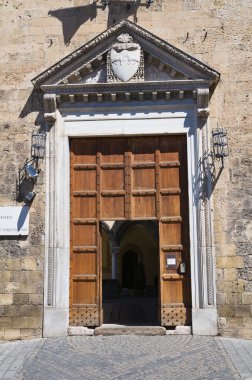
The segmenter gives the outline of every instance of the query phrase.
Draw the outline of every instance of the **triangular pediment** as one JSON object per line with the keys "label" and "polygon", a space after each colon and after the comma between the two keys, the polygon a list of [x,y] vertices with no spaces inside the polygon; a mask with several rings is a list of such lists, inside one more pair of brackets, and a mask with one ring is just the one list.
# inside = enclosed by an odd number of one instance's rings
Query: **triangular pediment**
{"label": "triangular pediment", "polygon": [[[55,86],[62,86],[78,84],[103,83],[111,82],[108,77],[108,54],[112,46],[117,40],[120,35],[129,35],[134,43],[140,46],[144,68],[144,73],[140,81],[149,82],[165,82],[183,80],[200,80],[209,81],[209,85],[214,82],[218,82],[220,74],[212,68],[186,53],[135,24],[127,20],[123,20],[99,35],[33,79],[33,83],[36,88],[41,88],[52,85]],[[138,77],[133,75],[134,82],[138,82]],[[133,79],[126,80],[127,83]],[[117,82],[121,82],[119,78]]]}

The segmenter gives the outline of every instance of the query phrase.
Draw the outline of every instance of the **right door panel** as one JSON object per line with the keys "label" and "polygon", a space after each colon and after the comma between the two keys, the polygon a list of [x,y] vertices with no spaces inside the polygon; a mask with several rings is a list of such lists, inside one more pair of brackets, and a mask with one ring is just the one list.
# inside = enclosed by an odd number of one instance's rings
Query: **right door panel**
{"label": "right door panel", "polygon": [[187,172],[187,165],[186,136],[171,136],[159,139],[158,159],[159,163],[158,167],[159,173],[160,215],[159,224],[160,252],[160,295],[161,317],[161,325],[166,326],[187,325],[191,324],[191,299],[189,233],[188,193]]}

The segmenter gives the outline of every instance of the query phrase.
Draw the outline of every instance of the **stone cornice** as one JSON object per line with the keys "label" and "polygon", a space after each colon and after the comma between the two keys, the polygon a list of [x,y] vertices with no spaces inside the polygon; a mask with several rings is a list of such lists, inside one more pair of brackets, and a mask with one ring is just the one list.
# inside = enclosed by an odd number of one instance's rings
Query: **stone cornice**
{"label": "stone cornice", "polygon": [[212,82],[218,82],[220,75],[217,71],[177,48],[128,20],[123,20],[102,33],[42,73],[32,80],[32,82],[36,88],[41,88],[42,85],[52,83],[57,83],[72,71],[76,71],[84,63],[92,60],[104,53],[108,50],[115,39],[122,32],[131,34],[142,46],[143,50],[152,55],[152,52],[162,60],[169,60],[183,72],[193,79],[199,78],[206,79]]}
{"label": "stone cornice", "polygon": [[100,102],[135,101],[150,101],[177,99],[180,100],[187,98],[197,98],[197,106],[205,110],[208,106],[208,102],[205,94],[208,90],[209,81],[205,80],[172,80],[174,81],[144,82],[108,83],[77,84],[43,85],[41,88],[45,93],[44,97],[46,116],[54,117],[56,108],[63,103],[73,103],[80,102],[84,103],[95,102],[102,103]]}
{"label": "stone cornice", "polygon": [[86,108],[89,104],[99,103],[111,107],[113,102],[119,104],[122,102],[139,102],[147,104],[153,104],[153,106],[159,102],[166,102],[173,101],[173,104],[179,104],[182,100],[184,105],[188,104],[190,98],[197,108],[197,113],[199,118],[207,118],[209,113],[209,81],[205,80],[173,80],[175,81],[150,82],[107,83],[77,84],[47,85],[41,86],[44,93],[44,116],[48,124],[55,124],[57,108],[68,107],[71,103],[73,108],[78,107],[81,103]]}
{"label": "stone cornice", "polygon": [[206,88],[209,84],[209,80],[203,80],[200,79],[196,80],[179,80],[142,82],[134,82],[112,83],[99,83],[77,84],[46,85],[42,85],[41,88],[44,93],[64,94],[85,93],[96,93],[100,92],[105,93],[122,92],[129,91],[127,92],[136,91],[145,91],[186,90],[191,90],[201,88]]}

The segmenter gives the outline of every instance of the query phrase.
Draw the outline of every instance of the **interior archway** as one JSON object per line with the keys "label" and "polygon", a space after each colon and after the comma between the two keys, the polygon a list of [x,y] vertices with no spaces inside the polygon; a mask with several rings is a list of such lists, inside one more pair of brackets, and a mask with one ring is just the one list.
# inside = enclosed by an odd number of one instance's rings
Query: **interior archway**
{"label": "interior archway", "polygon": [[158,229],[156,221],[146,221],[133,221],[115,222],[110,225],[110,228],[105,224],[102,229],[103,265],[102,281],[103,293],[103,323],[131,325],[155,325],[159,323],[158,318],[158,291],[159,261],[158,248],[159,244],[158,237]]}

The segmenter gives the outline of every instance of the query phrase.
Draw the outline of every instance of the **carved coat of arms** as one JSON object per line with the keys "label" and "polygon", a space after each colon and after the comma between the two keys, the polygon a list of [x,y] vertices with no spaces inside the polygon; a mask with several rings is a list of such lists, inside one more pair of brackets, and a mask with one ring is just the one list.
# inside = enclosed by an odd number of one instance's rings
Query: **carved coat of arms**
{"label": "carved coat of arms", "polygon": [[134,43],[132,37],[128,34],[121,34],[117,39],[118,42],[112,45],[110,53],[110,58],[112,69],[114,73],[121,81],[126,82],[132,78],[136,73],[140,65],[141,51],[140,44]]}

